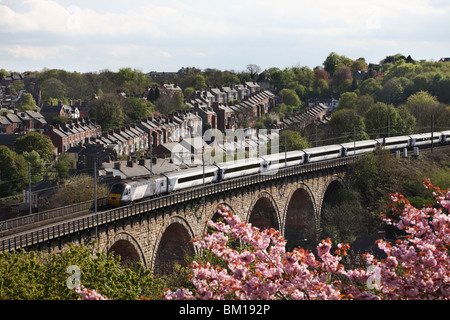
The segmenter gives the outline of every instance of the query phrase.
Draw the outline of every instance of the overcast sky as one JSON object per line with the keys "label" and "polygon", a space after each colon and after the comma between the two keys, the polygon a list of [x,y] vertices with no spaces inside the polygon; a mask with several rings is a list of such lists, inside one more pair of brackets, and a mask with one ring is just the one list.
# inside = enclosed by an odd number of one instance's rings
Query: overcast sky
{"label": "overcast sky", "polygon": [[442,57],[450,57],[450,0],[424,0],[254,0],[160,0],[156,1],[134,0],[0,0],[0,68],[16,71],[41,70],[46,67],[85,72],[107,69],[115,71],[122,67],[137,68],[144,72],[155,71],[176,71],[182,67],[212,68],[241,71],[249,64],[256,64],[265,69],[271,67],[285,68],[298,65],[312,68],[322,64],[328,54],[333,51],[353,59],[365,57],[367,62],[377,63],[386,56],[400,53],[411,56],[415,59],[438,60]]}

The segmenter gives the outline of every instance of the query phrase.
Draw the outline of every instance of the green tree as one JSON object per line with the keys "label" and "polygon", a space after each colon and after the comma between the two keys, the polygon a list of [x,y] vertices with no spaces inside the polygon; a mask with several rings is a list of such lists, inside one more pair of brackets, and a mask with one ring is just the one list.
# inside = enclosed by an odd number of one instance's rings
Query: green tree
{"label": "green tree", "polygon": [[20,107],[21,111],[33,111],[36,107],[36,103],[33,98],[32,94],[28,93],[24,93],[22,97],[21,105]]}
{"label": "green tree", "polygon": [[207,87],[205,77],[202,75],[195,75],[192,82],[192,86],[195,90],[199,90]]}
{"label": "green tree", "polygon": [[49,98],[48,98],[44,101],[44,105],[51,105],[53,102],[53,105],[59,105],[57,104],[62,103],[64,105],[69,105],[69,99],[67,98],[59,98],[61,99],[51,97]]}
{"label": "green tree", "polygon": [[328,72],[331,76],[334,76],[337,71],[338,71],[340,67],[346,66],[349,67],[353,61],[347,57],[342,55],[338,55],[337,53],[333,52],[331,52],[327,57],[323,64],[324,68],[324,70]]}
{"label": "green tree", "polygon": [[400,135],[412,131],[413,128],[409,127],[415,123],[411,122],[410,115],[406,114],[403,108],[401,117],[400,113],[397,108],[396,108],[391,105],[387,105],[381,102],[378,102],[368,109],[365,115],[365,119],[366,129],[370,136],[376,138],[380,137],[380,135],[387,134],[389,129],[391,136]]}
{"label": "green tree", "polygon": [[371,106],[373,106],[375,102],[374,101],[373,97],[371,95],[365,94],[367,95],[359,95],[355,103],[356,109],[359,115],[363,116]]}
{"label": "green tree", "polygon": [[340,97],[338,107],[339,109],[343,109],[347,108],[349,109],[353,109],[356,107],[356,103],[358,98],[357,94],[353,92],[344,92]]}
{"label": "green tree", "polygon": [[340,243],[353,243],[360,234],[367,234],[367,215],[361,205],[360,194],[356,191],[343,188],[337,188],[323,203],[321,217],[321,229],[320,238],[329,238]]}
{"label": "green tree", "polygon": [[412,115],[417,119],[417,123],[419,127],[430,127],[431,116],[434,116],[436,121],[438,119],[442,111],[443,111],[437,98],[432,96],[428,92],[421,91],[412,95],[407,99],[406,106]]}
{"label": "green tree", "polygon": [[330,92],[331,93],[329,84],[328,83],[325,79],[320,79],[314,83],[313,90],[313,95],[317,96],[318,97],[324,97],[329,96]]}
{"label": "green tree", "polygon": [[123,107],[124,101],[120,98],[113,94],[105,94],[98,99],[94,100],[89,103],[91,116],[93,117],[102,128],[103,131],[106,131],[110,129],[119,127],[123,125],[125,118]]}
{"label": "green tree", "polygon": [[10,74],[10,72],[9,72],[2,68],[1,70],[0,68],[0,80],[5,76],[9,76]]}
{"label": "green tree", "polygon": [[410,63],[406,63],[405,60],[401,59],[396,62],[396,63],[389,71],[385,76],[385,79],[388,80],[394,77],[400,78],[403,77],[411,77],[416,74],[415,73],[416,67],[414,64]]}
{"label": "green tree", "polygon": [[[281,117],[285,117],[289,116],[293,114],[293,107],[284,103],[281,103],[274,109],[275,113]],[[252,117],[252,114],[249,114],[245,116],[248,117]]]}
{"label": "green tree", "polygon": [[450,87],[450,75],[448,72],[446,76],[447,77],[443,77],[438,80],[435,80],[433,86],[433,90],[434,94],[438,97],[439,101],[445,103],[450,104],[450,90],[447,89]]}
{"label": "green tree", "polygon": [[332,114],[329,124],[329,128],[332,134],[337,140],[341,142],[350,141],[354,141],[354,129],[356,129],[356,140],[364,140],[368,138],[368,136],[365,131],[365,124],[363,118],[357,114],[356,110],[352,109],[343,109],[337,111]]}
{"label": "green tree", "polygon": [[128,67],[129,68],[120,68],[117,74],[116,78],[119,85],[123,85],[125,82],[132,81],[136,80],[138,76],[138,72],[136,69],[132,69]]}
{"label": "green tree", "polygon": [[282,131],[279,137],[279,148],[280,152],[284,152],[285,150],[285,143],[286,141],[287,151],[292,151],[305,149],[310,147],[308,142],[306,138],[302,136],[300,132],[295,131],[291,130],[285,130],[283,131]]}
{"label": "green tree", "polygon": [[159,99],[160,97],[160,91],[158,86],[156,86],[154,92],[154,97],[155,101]]}
{"label": "green tree", "polygon": [[383,87],[382,86],[379,81],[373,78],[368,78],[370,79],[365,80],[361,83],[359,87],[360,93],[362,95],[370,95],[373,99],[377,99],[380,95]]}
{"label": "green tree", "polygon": [[60,80],[55,78],[49,78],[41,83],[40,86],[42,94],[42,99],[44,104],[50,104],[50,98],[59,99],[57,100],[62,99],[66,97],[67,88],[65,84]]}
{"label": "green tree", "polygon": [[271,80],[271,82],[274,87],[276,93],[280,91],[283,87],[283,73],[280,69],[276,68],[273,68],[269,70],[269,76]]}
{"label": "green tree", "polygon": [[336,72],[333,78],[332,84],[335,92],[339,93],[352,90],[351,89],[353,78],[350,68],[348,66],[344,65],[345,66],[340,66]]}
{"label": "green tree", "polygon": [[151,87],[148,94],[147,98],[147,102],[148,101],[152,103],[156,102],[155,101],[155,96],[154,92],[153,87]]}
{"label": "green tree", "polygon": [[271,128],[271,125],[272,127],[274,120],[273,122],[273,118],[269,115],[267,115],[264,119],[263,121],[265,128]]}
{"label": "green tree", "polygon": [[183,109],[184,105],[184,101],[182,92],[176,91],[173,95],[163,94],[160,97],[155,103],[155,108],[160,112],[165,115],[169,114],[175,111]]}
{"label": "green tree", "polygon": [[45,165],[45,161],[42,159],[37,151],[34,150],[30,152],[23,152],[22,155],[26,162],[30,164],[32,177],[30,181],[34,184],[42,180],[43,176],[43,172]]}
{"label": "green tree", "polygon": [[395,77],[385,83],[381,91],[381,100],[386,103],[389,104],[399,105],[403,101],[404,97],[404,88],[402,83],[400,79]]}
{"label": "green tree", "polygon": [[129,117],[132,121],[134,121],[142,119],[148,117],[152,115],[152,111],[154,107],[152,103],[147,100],[132,97],[127,99],[127,106],[125,112]]}
{"label": "green tree", "polygon": [[0,198],[6,197],[12,195],[21,191],[25,186],[28,182],[28,169],[27,164],[22,156],[19,155],[12,151],[6,146],[0,145]]}
{"label": "green tree", "polygon": [[14,145],[17,153],[21,154],[25,152],[30,152],[35,151],[39,154],[40,158],[46,162],[51,162],[53,158],[54,154],[54,147],[49,137],[40,133],[36,132],[32,132],[16,140]]}
{"label": "green tree", "polygon": [[295,90],[289,89],[284,89],[280,91],[280,97],[281,95],[283,99],[283,103],[284,103],[295,108],[299,107],[301,104],[301,102]]}
{"label": "green tree", "polygon": [[402,134],[411,134],[415,132],[417,119],[411,114],[409,110],[405,105],[402,105],[397,108],[397,111],[401,120],[402,121],[398,124],[403,127],[398,129],[399,133]]}
{"label": "green tree", "polygon": [[195,89],[191,87],[188,87],[184,89],[184,97],[188,98],[191,97],[192,94],[194,93]]}
{"label": "green tree", "polygon": [[59,156],[59,157],[54,167],[58,174],[58,179],[60,180],[64,180],[69,178],[69,170],[71,166],[70,160],[68,154],[64,153]]}
{"label": "green tree", "polygon": [[369,70],[368,69],[367,63],[366,63],[364,58],[360,58],[352,62],[350,68],[352,72],[355,72],[360,70],[365,71]]}
{"label": "green tree", "polygon": [[96,251],[93,243],[87,246],[69,244],[61,253],[52,255],[33,251],[27,252],[23,251],[0,254],[0,298],[10,300],[73,300],[81,297],[67,286],[77,284],[70,278],[73,274],[68,273],[70,266],[77,268],[80,272],[79,277],[80,284],[88,288],[94,288],[102,294],[112,299],[121,299],[134,300],[144,296],[154,297],[154,283],[150,271],[142,271],[142,264],[138,264],[132,269],[122,267],[119,258],[111,254]]}

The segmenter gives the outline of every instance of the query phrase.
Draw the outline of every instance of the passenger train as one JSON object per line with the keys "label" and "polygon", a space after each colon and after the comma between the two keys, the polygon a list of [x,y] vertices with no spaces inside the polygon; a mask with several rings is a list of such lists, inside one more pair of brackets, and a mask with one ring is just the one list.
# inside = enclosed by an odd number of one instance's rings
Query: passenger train
{"label": "passenger train", "polygon": [[[416,147],[430,147],[432,143],[435,145],[450,144],[450,131],[427,133],[360,141],[326,146],[275,154],[205,166],[205,183],[208,184],[254,174],[268,174],[282,168],[333,159],[373,152],[379,147],[394,151],[408,149]],[[128,179],[112,185],[108,197],[109,205],[120,206],[149,197],[169,193],[175,191],[203,185],[203,166],[179,171],[169,172],[144,178]]]}

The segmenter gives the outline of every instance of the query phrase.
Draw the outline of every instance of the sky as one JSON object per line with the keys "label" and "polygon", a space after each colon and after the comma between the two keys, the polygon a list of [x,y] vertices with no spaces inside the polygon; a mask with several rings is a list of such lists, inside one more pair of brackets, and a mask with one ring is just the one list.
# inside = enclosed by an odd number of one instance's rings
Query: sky
{"label": "sky", "polygon": [[297,66],[320,67],[330,52],[335,52],[353,59],[364,57],[366,62],[377,63],[387,56],[399,53],[411,55],[413,59],[438,60],[443,57],[450,57],[450,0],[342,0],[221,0],[163,0],[156,1],[150,0],[0,0],[0,67],[10,71],[23,72],[54,68],[80,72],[94,72],[106,69],[116,72],[119,68],[130,67],[146,72],[155,71],[175,72],[183,67],[214,68],[224,70],[244,71],[249,64],[255,64],[264,69],[274,67],[283,68]]}

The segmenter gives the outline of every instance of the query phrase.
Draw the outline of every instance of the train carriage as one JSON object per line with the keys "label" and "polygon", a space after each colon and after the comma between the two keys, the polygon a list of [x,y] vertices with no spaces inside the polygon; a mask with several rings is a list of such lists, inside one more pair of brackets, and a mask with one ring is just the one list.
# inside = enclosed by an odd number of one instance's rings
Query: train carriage
{"label": "train carriage", "polygon": [[409,147],[432,146],[431,145],[431,141],[435,144],[437,144],[441,142],[442,138],[442,133],[438,132],[432,132],[434,133],[429,132],[431,133],[427,133],[415,134],[410,136],[410,143]]}
{"label": "train carriage", "polygon": [[[198,186],[203,184],[203,167],[196,167],[198,168],[188,169],[166,173],[163,175],[167,178],[168,184],[167,192],[170,192],[182,189]],[[219,170],[217,166],[205,166],[205,183],[207,184],[218,181],[219,177]]]}
{"label": "train carriage", "polygon": [[278,170],[287,167],[304,164],[306,156],[305,152],[301,151],[292,151],[285,153],[281,153],[270,155],[260,156],[264,160],[261,173],[264,173]]}
{"label": "train carriage", "polygon": [[305,152],[306,156],[305,163],[322,161],[331,159],[335,159],[341,157],[342,151],[342,146],[338,145],[333,145],[329,146],[319,147],[307,149],[302,150]]}
{"label": "train carriage", "polygon": [[362,154],[370,152],[374,152],[379,144],[377,140],[366,140],[362,141],[350,142],[341,144],[342,148],[343,148],[342,151],[341,156],[349,156]]}
{"label": "train carriage", "polygon": [[248,175],[260,173],[262,171],[263,159],[259,157],[258,158],[242,159],[234,161],[229,162],[221,163],[217,165],[220,169],[221,175],[221,180],[225,180],[245,176],[243,175]]}
{"label": "train carriage", "polygon": [[410,136],[398,136],[396,137],[390,137],[381,139],[377,139],[378,143],[386,149],[391,150],[401,149],[408,148],[410,145],[410,140],[411,140]]}

